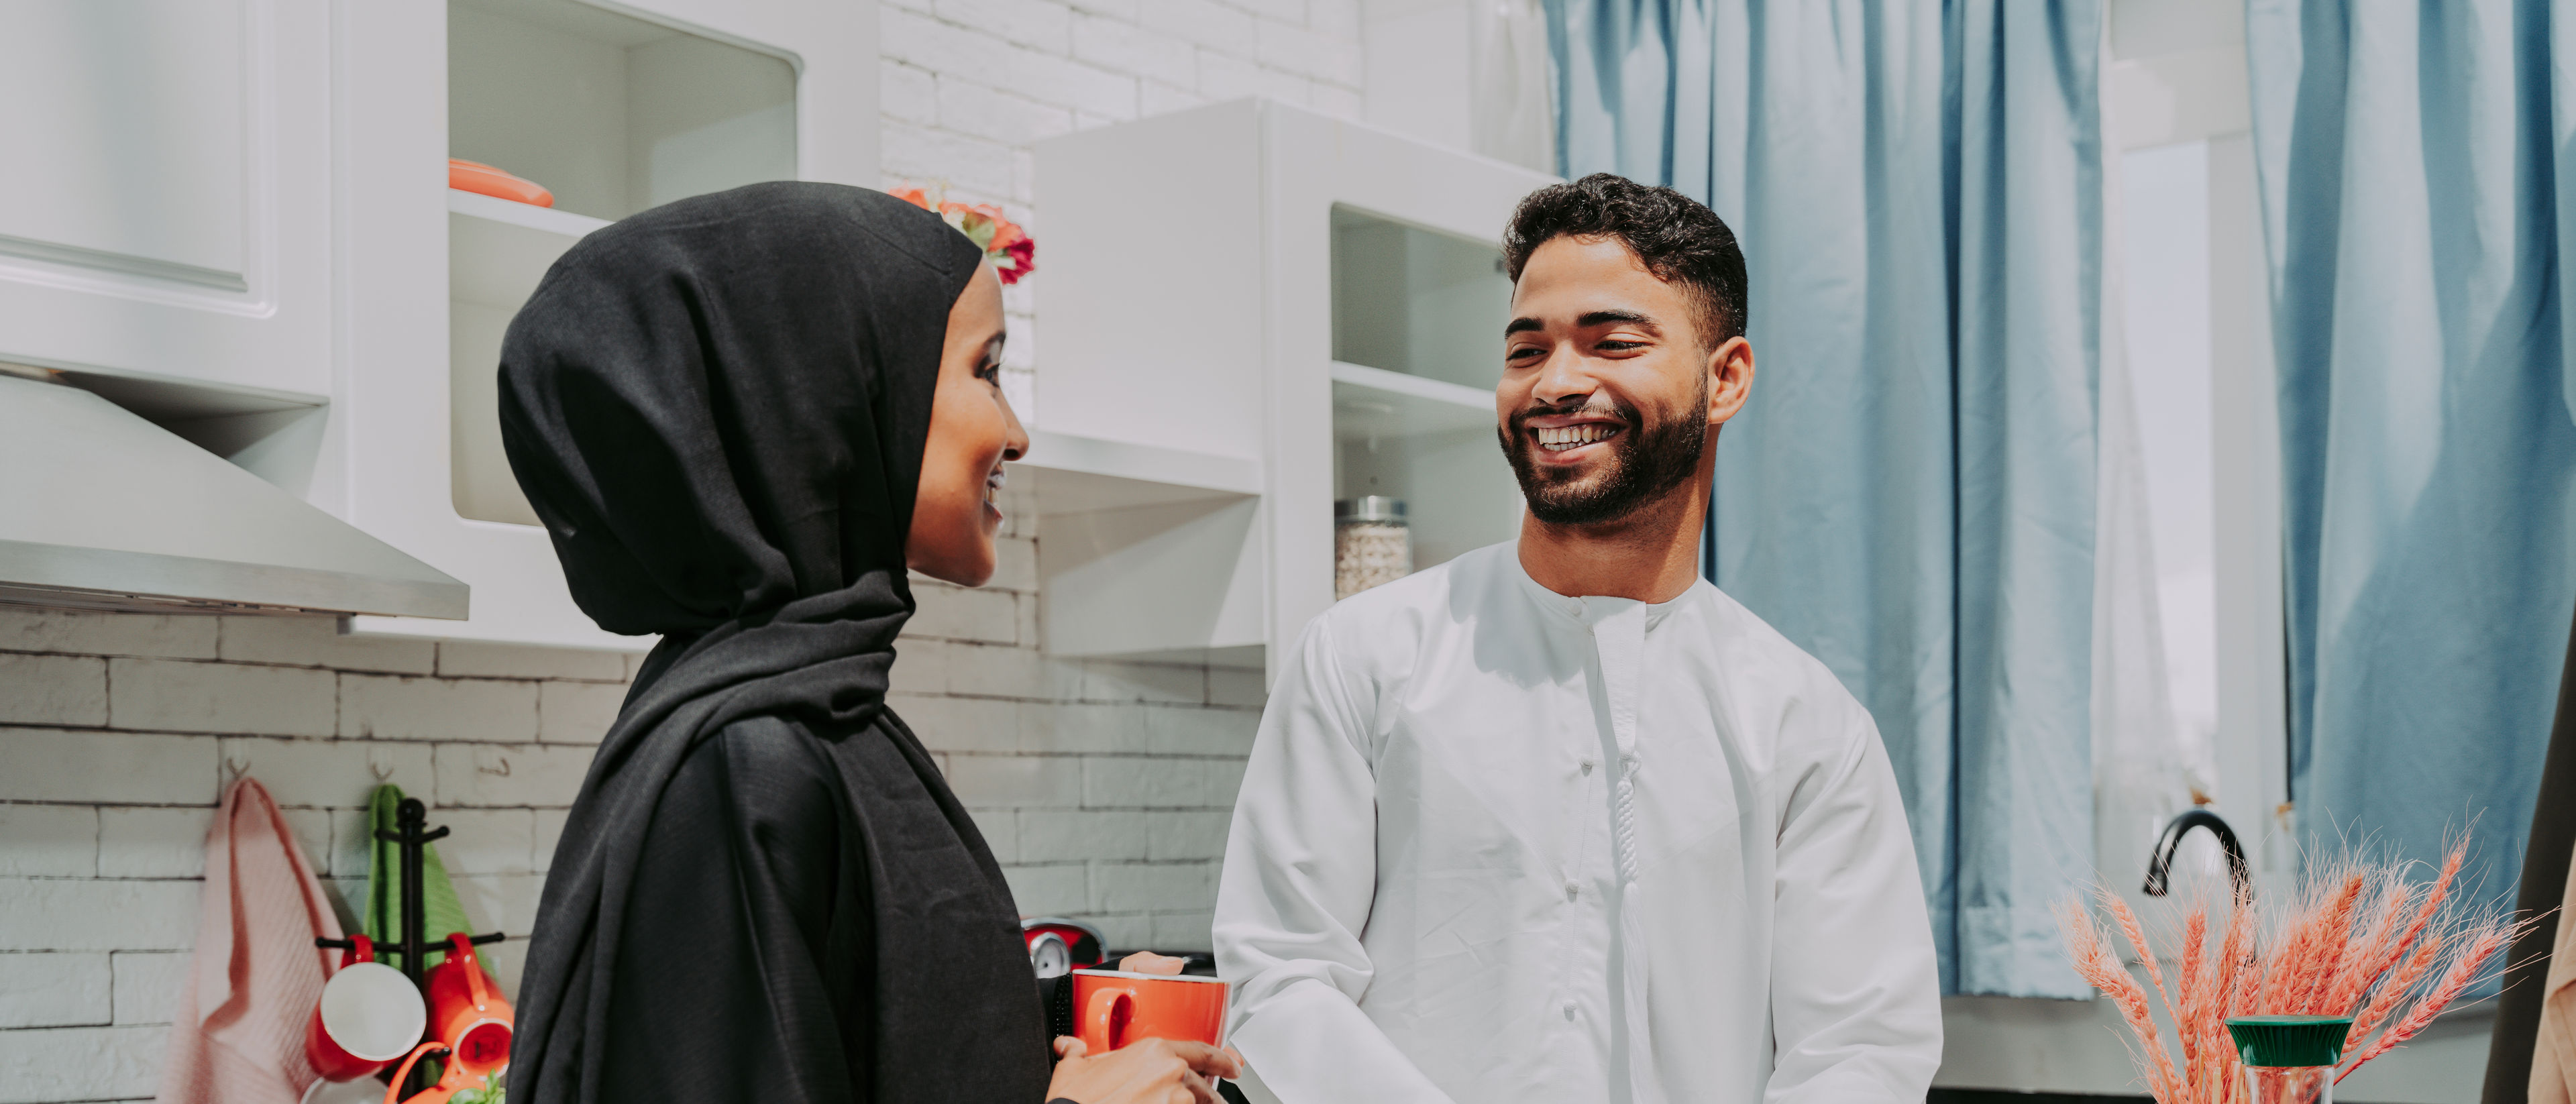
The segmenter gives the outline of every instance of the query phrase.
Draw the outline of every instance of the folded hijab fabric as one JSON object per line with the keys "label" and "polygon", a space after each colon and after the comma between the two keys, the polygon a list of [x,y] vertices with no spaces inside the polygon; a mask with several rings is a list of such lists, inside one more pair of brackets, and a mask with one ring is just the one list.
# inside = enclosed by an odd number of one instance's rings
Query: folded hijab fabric
{"label": "folded hijab fabric", "polygon": [[882,702],[898,630],[913,609],[902,559],[949,310],[981,260],[977,247],[928,212],[877,192],[820,183],[767,183],[676,202],[592,233],[557,262],[507,332],[501,366],[501,427],[515,473],[554,542],[576,601],[609,631],[663,634],[593,761],[558,846],[527,953],[510,1083],[513,1104],[628,1102],[1040,1101],[1048,1078],[1043,1019],[1007,885],[974,826],[915,737]]}
{"label": "folded hijab fabric", "polygon": [[165,1104],[229,1104],[296,1100],[318,1076],[304,1055],[305,1029],[327,977],[326,954],[314,940],[341,936],[338,920],[295,838],[263,786],[245,777],[227,790],[208,835],[201,918],[191,964],[173,1020],[158,1100]]}

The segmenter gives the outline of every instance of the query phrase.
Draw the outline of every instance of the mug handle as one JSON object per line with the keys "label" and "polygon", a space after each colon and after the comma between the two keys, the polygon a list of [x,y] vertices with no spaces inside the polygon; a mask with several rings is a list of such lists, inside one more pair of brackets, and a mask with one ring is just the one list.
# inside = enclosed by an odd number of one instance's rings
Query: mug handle
{"label": "mug handle", "polygon": [[370,963],[375,961],[373,940],[366,933],[360,932],[351,934],[352,947],[344,953],[341,965],[344,968],[355,963]]}
{"label": "mug handle", "polygon": [[1088,1003],[1085,1018],[1090,1030],[1085,1035],[1096,1035],[1101,1043],[1102,1052],[1118,1049],[1123,1043],[1113,1032],[1119,1021],[1121,1010],[1126,1011],[1131,1018],[1135,993],[1132,988],[1109,988],[1105,987],[1094,991]]}
{"label": "mug handle", "polygon": [[460,962],[467,976],[470,997],[477,1011],[489,1011],[489,999],[484,974],[479,965],[470,938],[466,933],[458,932],[450,935],[452,950],[449,956],[450,961]]}
{"label": "mug handle", "polygon": [[[399,1094],[412,1069],[419,1059],[432,1052],[448,1049],[445,1043],[433,1040],[420,1044],[409,1053],[396,1069],[387,1088],[384,1104],[410,1104],[399,1099]],[[411,1102],[427,1102],[431,1104],[443,1104],[455,1091],[442,1085],[429,1088],[411,1098]]]}

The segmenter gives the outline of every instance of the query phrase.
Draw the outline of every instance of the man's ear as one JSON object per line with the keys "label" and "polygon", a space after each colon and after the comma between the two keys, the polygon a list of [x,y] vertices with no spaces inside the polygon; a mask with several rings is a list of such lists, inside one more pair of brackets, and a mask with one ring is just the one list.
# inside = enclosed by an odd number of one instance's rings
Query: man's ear
{"label": "man's ear", "polygon": [[1707,418],[1711,426],[1719,425],[1735,416],[1747,401],[1754,372],[1754,358],[1748,339],[1740,335],[1730,339],[1709,354],[1706,366],[1709,381]]}

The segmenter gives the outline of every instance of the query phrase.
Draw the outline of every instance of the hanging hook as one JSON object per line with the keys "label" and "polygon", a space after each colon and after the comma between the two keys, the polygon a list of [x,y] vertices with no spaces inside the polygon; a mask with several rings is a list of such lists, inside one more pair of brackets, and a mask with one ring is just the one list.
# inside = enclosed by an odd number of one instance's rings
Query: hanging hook
{"label": "hanging hook", "polygon": [[248,773],[252,763],[245,757],[225,756],[223,763],[227,775],[226,780],[227,784],[238,781]]}
{"label": "hanging hook", "polygon": [[496,755],[492,760],[498,764],[497,769],[489,765],[477,764],[478,772],[504,777],[508,777],[511,773],[511,766],[507,757]]}

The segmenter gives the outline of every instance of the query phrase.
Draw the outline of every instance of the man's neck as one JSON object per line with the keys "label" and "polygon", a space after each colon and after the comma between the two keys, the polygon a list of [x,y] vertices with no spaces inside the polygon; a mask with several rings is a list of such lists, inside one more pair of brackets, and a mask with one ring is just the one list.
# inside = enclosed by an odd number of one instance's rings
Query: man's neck
{"label": "man's neck", "polygon": [[1699,577],[1699,545],[1710,495],[1706,467],[1701,475],[1615,522],[1582,526],[1549,524],[1525,513],[1517,551],[1522,568],[1540,585],[1561,595],[1620,597],[1653,604],[1672,600],[1683,594]]}

